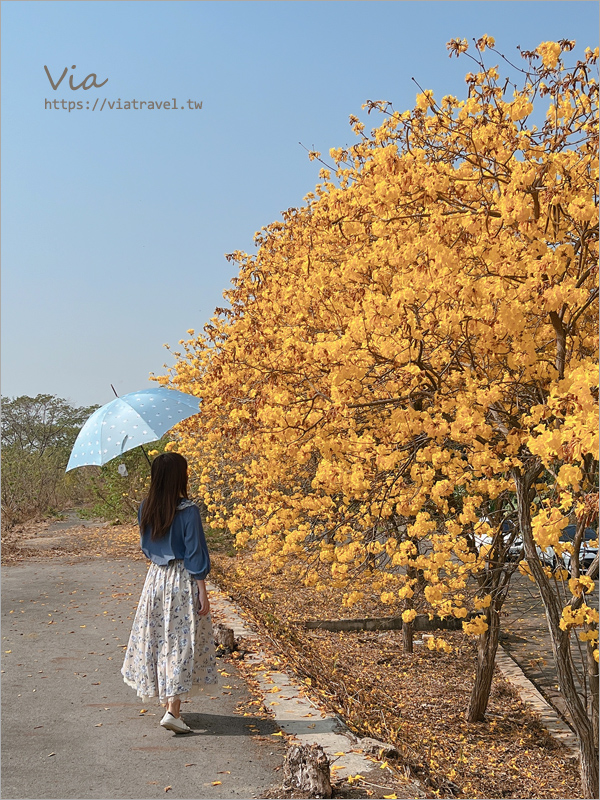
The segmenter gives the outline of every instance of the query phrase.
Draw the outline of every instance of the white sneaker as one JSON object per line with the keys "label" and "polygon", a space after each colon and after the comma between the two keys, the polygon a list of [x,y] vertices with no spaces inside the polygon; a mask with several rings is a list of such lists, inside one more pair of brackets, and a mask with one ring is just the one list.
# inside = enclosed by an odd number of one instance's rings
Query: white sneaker
{"label": "white sneaker", "polygon": [[181,718],[177,718],[169,712],[167,711],[163,718],[161,719],[160,724],[163,727],[176,733],[189,733],[193,731]]}

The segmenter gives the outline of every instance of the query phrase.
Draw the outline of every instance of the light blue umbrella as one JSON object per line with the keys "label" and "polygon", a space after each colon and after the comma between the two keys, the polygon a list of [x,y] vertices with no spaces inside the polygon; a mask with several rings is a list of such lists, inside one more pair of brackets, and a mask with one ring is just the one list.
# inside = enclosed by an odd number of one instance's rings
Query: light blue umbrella
{"label": "light blue umbrella", "polygon": [[161,387],[139,390],[119,397],[94,412],[86,422],[77,437],[70,456],[66,471],[85,465],[102,465],[129,450],[147,443],[160,439],[166,431],[182,420],[199,413],[199,398],[179,391]]}

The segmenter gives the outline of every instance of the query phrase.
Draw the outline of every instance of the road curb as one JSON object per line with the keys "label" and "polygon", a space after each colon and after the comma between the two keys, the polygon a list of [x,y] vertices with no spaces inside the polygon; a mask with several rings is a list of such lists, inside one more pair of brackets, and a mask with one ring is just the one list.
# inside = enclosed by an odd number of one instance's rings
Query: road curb
{"label": "road curb", "polygon": [[579,750],[577,737],[568,725],[563,721],[555,710],[546,700],[532,682],[528,679],[519,665],[513,659],[505,649],[500,645],[496,654],[496,665],[503,676],[517,691],[522,701],[538,714],[541,723],[553,738],[568,748],[575,756],[579,757]]}
{"label": "road curb", "polygon": [[[280,705],[270,708],[282,730],[296,736],[302,744],[320,743],[330,756],[343,750],[356,749],[357,739],[339,717],[326,714],[319,709],[305,696],[299,697],[297,693],[301,688],[284,671],[270,674],[269,680],[258,674],[258,682],[268,704],[267,696]],[[569,749],[574,757],[579,757],[578,739],[572,730],[560,717],[505,649],[500,645],[496,654],[496,664],[501,674],[517,691],[522,701],[538,715],[541,723],[551,736]],[[233,630],[236,638],[242,638],[254,643],[255,651],[247,657],[249,663],[257,664],[265,661],[265,655],[260,647],[258,634],[240,614],[235,604],[214,584],[209,584],[215,620],[219,617]],[[340,776],[372,769],[373,763],[360,753],[348,752],[345,757],[337,756],[335,762],[340,768]]]}
{"label": "road curb", "polygon": [[[386,780],[381,773],[381,765],[360,750],[360,741],[348,728],[340,717],[323,711],[305,694],[306,689],[284,670],[270,671],[257,671],[256,677],[266,706],[272,713],[277,724],[284,733],[293,736],[302,745],[319,744],[329,758],[332,765],[332,779],[346,778],[357,773],[365,777],[376,768],[380,779]],[[252,650],[243,661],[253,665],[259,665],[266,662],[266,656],[260,645],[260,637],[247,620],[242,617],[236,605],[213,583],[207,582],[211,606],[211,613],[214,622],[221,622],[233,629],[235,637],[251,642]],[[411,797],[425,797],[421,787],[412,781],[406,783],[406,788],[412,790]],[[390,779],[396,782],[398,777],[390,775]]]}
{"label": "road curb", "polygon": [[[302,688],[284,670],[276,672],[271,670],[267,675],[258,671],[256,676],[266,705],[273,714],[276,722],[283,731],[294,736],[303,744],[319,743],[340,769],[339,774],[345,777],[349,774],[361,773],[374,766],[363,754],[346,752],[355,747],[356,739],[338,717],[322,712],[307,696],[298,694]],[[260,665],[266,661],[266,656],[260,645],[260,636],[240,614],[235,604],[224,595],[216,585],[208,583],[213,620],[221,620],[233,629],[235,637],[252,643],[252,651],[243,659],[251,665]],[[343,751],[347,754],[343,757],[333,755]],[[269,706],[270,702],[277,702],[278,706]]]}

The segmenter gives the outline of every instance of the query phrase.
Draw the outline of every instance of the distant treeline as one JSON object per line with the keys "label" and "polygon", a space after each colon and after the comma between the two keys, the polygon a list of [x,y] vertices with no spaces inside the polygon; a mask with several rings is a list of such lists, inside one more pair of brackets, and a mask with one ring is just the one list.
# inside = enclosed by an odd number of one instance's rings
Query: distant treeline
{"label": "distant treeline", "polygon": [[[81,427],[98,406],[76,407],[64,399],[48,394],[39,394],[35,397],[23,396],[2,399],[1,444],[2,475],[1,500],[3,526],[10,527],[21,522],[54,514],[71,507],[85,507],[90,513],[111,520],[127,521],[134,520],[138,502],[142,495],[149,476],[148,463],[139,448],[102,467],[88,466],[65,472],[71,450]],[[127,475],[121,476],[117,470],[119,463],[125,463]],[[160,442],[150,446],[162,450]]]}

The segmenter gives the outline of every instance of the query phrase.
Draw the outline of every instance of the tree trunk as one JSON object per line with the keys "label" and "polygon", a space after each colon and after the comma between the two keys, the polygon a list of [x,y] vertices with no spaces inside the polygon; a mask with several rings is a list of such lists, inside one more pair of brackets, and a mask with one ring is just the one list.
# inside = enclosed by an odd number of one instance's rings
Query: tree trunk
{"label": "tree trunk", "polygon": [[413,626],[412,622],[404,622],[402,626],[403,653],[413,654]]}
{"label": "tree trunk", "polygon": [[486,611],[486,620],[489,628],[479,636],[478,645],[476,678],[474,683],[466,716],[468,722],[479,722],[484,720],[485,714],[489,701],[495,665],[495,658],[498,645],[500,625],[500,616],[496,608],[490,606]]}
{"label": "tree trunk", "polygon": [[594,737],[592,731],[581,737],[578,732],[580,746],[580,770],[582,785],[583,796],[586,798],[598,798],[599,776],[598,753],[598,749],[594,741]]}
{"label": "tree trunk", "polygon": [[598,750],[593,723],[575,683],[575,670],[572,658],[570,643],[570,632],[561,630],[560,625],[562,610],[562,603],[560,598],[553,590],[537,554],[531,526],[531,513],[529,497],[529,489],[539,470],[534,467],[523,475],[518,468],[513,470],[517,499],[520,531],[523,539],[527,561],[540,592],[544,606],[556,665],[559,687],[569,711],[572,724],[579,741],[580,753],[580,768],[583,792],[585,798],[598,798]]}
{"label": "tree trunk", "polygon": [[587,645],[587,664],[591,698],[592,724],[594,735],[594,741],[596,749],[598,749],[599,739],[599,666],[594,657],[594,648],[588,640]]}
{"label": "tree trunk", "polygon": [[556,334],[556,352],[555,365],[560,377],[558,378],[563,379],[566,359],[566,330],[563,324],[561,316],[555,311],[551,311],[549,315]]}

